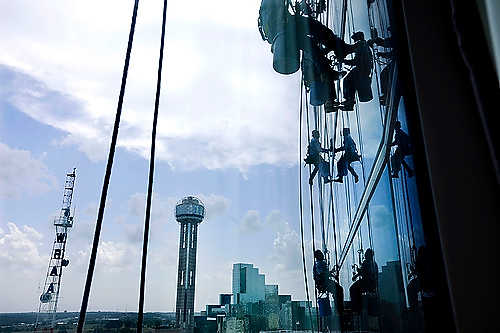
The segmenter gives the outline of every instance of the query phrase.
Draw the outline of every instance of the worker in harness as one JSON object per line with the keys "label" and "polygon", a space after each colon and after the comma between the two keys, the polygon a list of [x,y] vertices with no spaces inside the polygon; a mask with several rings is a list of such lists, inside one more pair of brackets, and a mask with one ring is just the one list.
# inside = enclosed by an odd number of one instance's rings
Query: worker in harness
{"label": "worker in harness", "polygon": [[[358,98],[360,102],[370,102],[373,98],[371,87],[371,77],[373,66],[372,54],[367,42],[364,37],[364,33],[360,31],[354,33],[351,37],[355,43],[351,45],[347,44],[344,45],[345,56],[347,54],[354,53],[354,59],[347,59],[339,58],[344,64],[352,66],[351,70],[344,79],[343,84],[343,95],[345,100],[341,103],[340,108],[343,111],[353,111],[355,102],[355,95],[358,94]],[[327,113],[337,111],[336,104],[331,98],[325,105],[325,110]]]}
{"label": "worker in harness", "polygon": [[391,165],[392,169],[391,178],[398,178],[401,168],[401,164],[405,169],[409,177],[412,177],[414,173],[412,169],[405,160],[405,157],[411,154],[411,144],[409,136],[401,129],[401,125],[400,121],[396,121],[395,126],[395,133],[394,140],[391,144],[391,146],[397,146],[397,147],[394,153],[391,157]]}
{"label": "worker in harness", "polygon": [[327,292],[331,294],[334,299],[335,304],[335,308],[338,310],[339,314],[342,314],[344,307],[344,294],[342,286],[338,283],[338,275],[332,270],[328,270],[328,266],[323,254],[321,250],[316,250],[314,253],[313,277],[315,282],[316,287],[320,293]]}
{"label": "worker in harness", "polygon": [[314,178],[319,170],[321,176],[324,178],[324,183],[328,183],[332,182],[329,171],[330,167],[328,162],[327,162],[322,158],[321,153],[328,153],[332,151],[331,149],[322,148],[319,141],[320,135],[318,130],[312,130],[312,138],[308,147],[308,152],[307,156],[305,160],[306,164],[314,164],[314,169],[310,176],[309,180],[309,184],[312,185]]}
{"label": "worker in harness", "polygon": [[378,267],[374,259],[374,251],[369,247],[365,252],[363,261],[360,268],[358,268],[351,281],[355,281],[351,286],[349,290],[351,299],[352,311],[357,313],[361,312],[361,297],[363,293],[368,292],[375,292],[377,288],[378,282]]}
{"label": "worker in harness", "polygon": [[350,128],[343,128],[343,144],[340,148],[335,148],[334,153],[342,151],[344,152],[342,156],[337,163],[337,178],[333,180],[336,182],[343,183],[343,177],[347,176],[347,171],[349,171],[354,177],[356,184],[359,180],[359,177],[351,165],[351,163],[356,161],[360,161],[361,156],[358,155],[356,145],[350,134]]}
{"label": "worker in harness", "polygon": [[[380,57],[386,59],[388,62],[386,66],[382,70],[380,73],[380,91],[381,89],[380,104],[382,105],[386,105],[388,100],[387,98],[391,82],[391,78],[395,63],[395,54],[393,42],[392,37],[382,38],[377,36],[374,38],[369,40],[368,44],[371,48],[375,44],[391,50],[382,52],[375,53]],[[391,28],[389,26],[386,31],[391,32]],[[376,29],[374,34],[377,34]],[[395,102],[399,102],[399,98],[398,100]]]}

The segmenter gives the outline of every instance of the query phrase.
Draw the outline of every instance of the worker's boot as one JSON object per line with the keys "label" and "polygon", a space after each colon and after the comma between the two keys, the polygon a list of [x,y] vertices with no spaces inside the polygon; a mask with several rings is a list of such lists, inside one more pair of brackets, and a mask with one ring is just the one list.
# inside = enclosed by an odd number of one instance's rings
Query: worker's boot
{"label": "worker's boot", "polygon": [[386,97],[385,95],[381,95],[379,98],[380,105],[385,106],[386,104]]}
{"label": "worker's boot", "polygon": [[328,113],[337,112],[339,108],[339,103],[333,99],[329,99],[325,102],[324,106],[325,112]]}
{"label": "worker's boot", "polygon": [[353,111],[354,109],[354,101],[347,101],[343,103],[344,104],[340,106],[340,110],[345,111]]}

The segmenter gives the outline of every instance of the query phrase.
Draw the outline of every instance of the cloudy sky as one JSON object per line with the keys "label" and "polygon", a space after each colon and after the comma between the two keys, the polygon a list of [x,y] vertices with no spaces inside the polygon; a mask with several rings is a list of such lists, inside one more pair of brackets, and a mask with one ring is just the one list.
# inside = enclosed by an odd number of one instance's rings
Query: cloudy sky
{"label": "cloudy sky", "polygon": [[[167,18],[165,60],[158,128],[157,157],[145,307],[146,311],[174,311],[175,303],[178,227],[173,216],[174,203],[186,195],[196,195],[206,204],[207,216],[199,230],[196,311],[218,300],[218,294],[231,292],[231,267],[234,262],[251,262],[266,275],[266,283],[279,283],[281,293],[292,294],[293,299],[305,299],[301,269],[298,204],[298,136],[299,74],[284,76],[273,72],[270,45],[262,41],[257,29],[259,1],[241,0],[198,1],[169,1]],[[36,311],[54,235],[52,220],[60,208],[65,173],[77,167],[77,176],[74,203],[76,223],[69,237],[68,256],[71,262],[64,274],[59,310],[79,310],[119,89],[133,1],[0,0],[0,194],[0,274],[4,286],[0,311]],[[136,311],[150,139],[160,33],[162,0],[147,0],[140,3],[120,130],[89,310]],[[377,105],[366,104],[361,108],[367,162],[373,156],[380,138],[379,114]],[[382,244],[391,238],[390,215],[383,187],[371,210]],[[380,251],[381,262],[395,258],[393,240]],[[365,15],[360,20],[366,34],[366,8],[363,1],[353,9]],[[311,245],[309,231],[305,241]]]}

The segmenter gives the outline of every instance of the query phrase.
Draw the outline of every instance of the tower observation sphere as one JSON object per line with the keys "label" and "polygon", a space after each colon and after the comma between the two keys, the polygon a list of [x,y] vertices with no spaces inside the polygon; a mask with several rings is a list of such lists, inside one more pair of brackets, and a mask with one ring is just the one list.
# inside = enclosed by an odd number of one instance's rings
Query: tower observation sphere
{"label": "tower observation sphere", "polygon": [[203,221],[205,214],[205,208],[202,202],[197,197],[189,196],[184,198],[176,204],[175,211],[175,217],[180,226],[179,256],[177,292],[176,307],[176,319],[177,325],[183,328],[192,328],[194,325],[194,307],[195,285],[196,263],[197,241],[197,229],[199,224]]}
{"label": "tower observation sphere", "polygon": [[179,223],[186,222],[197,223],[201,223],[205,215],[205,209],[203,203],[196,197],[189,196],[184,198],[176,204],[175,215],[176,219]]}

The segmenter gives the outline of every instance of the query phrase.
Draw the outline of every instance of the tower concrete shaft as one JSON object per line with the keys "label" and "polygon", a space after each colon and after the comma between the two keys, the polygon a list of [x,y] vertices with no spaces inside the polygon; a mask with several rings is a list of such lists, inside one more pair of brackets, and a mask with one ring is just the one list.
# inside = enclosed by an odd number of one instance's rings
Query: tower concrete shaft
{"label": "tower concrete shaft", "polygon": [[194,327],[194,309],[196,266],[197,242],[197,236],[198,224],[202,222],[205,214],[204,207],[200,200],[194,197],[187,197],[177,204],[175,214],[180,226],[179,253],[178,275],[177,288],[176,311],[176,321],[178,326],[185,328],[190,328]]}
{"label": "tower concrete shaft", "polygon": [[183,327],[193,327],[195,286],[196,263],[197,245],[197,231],[198,227],[197,223],[181,222],[179,254],[178,279],[177,288],[176,315],[176,319],[178,324]]}

